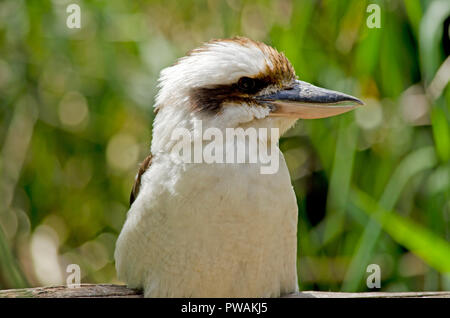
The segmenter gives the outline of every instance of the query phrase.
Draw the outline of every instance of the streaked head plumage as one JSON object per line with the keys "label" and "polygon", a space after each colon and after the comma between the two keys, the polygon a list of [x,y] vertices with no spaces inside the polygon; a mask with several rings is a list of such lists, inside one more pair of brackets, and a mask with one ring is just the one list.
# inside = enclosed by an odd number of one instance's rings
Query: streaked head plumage
{"label": "streaked head plumage", "polygon": [[157,98],[156,107],[161,107],[174,96],[174,92],[178,95],[189,96],[193,107],[198,110],[211,110],[218,111],[223,102],[244,100],[250,96],[269,92],[292,84],[296,77],[294,69],[284,54],[265,44],[242,37],[237,37],[229,39],[218,39],[212,40],[195,49],[191,50],[187,55],[177,60],[175,64],[163,70],[159,80],[160,91]]}

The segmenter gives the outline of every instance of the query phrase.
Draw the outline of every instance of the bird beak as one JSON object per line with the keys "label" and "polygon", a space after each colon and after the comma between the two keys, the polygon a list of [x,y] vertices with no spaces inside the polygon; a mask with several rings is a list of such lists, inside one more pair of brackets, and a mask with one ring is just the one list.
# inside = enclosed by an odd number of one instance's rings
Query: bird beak
{"label": "bird beak", "polygon": [[326,118],[344,113],[354,109],[359,106],[364,104],[362,101],[355,97],[342,93],[314,86],[306,82],[296,80],[294,85],[290,88],[281,90],[267,95],[258,96],[257,99],[262,102],[269,104],[272,109],[270,116],[275,117],[284,117],[308,119]]}

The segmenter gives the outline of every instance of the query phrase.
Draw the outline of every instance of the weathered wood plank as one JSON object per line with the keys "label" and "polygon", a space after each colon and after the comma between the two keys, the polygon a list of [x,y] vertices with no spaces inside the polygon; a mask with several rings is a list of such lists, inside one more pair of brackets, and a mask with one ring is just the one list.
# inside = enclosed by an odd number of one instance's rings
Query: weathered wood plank
{"label": "weathered wood plank", "polygon": [[83,284],[78,288],[69,288],[65,286],[43,287],[19,289],[0,290],[0,298],[18,297],[33,298],[91,298],[95,297],[102,298],[114,298],[118,297],[123,298],[138,298],[143,297],[140,291],[129,289],[124,286],[107,284]]}
{"label": "weathered wood plank", "polygon": [[[0,298],[15,298],[19,297],[26,298],[143,298],[141,291],[129,289],[124,286],[107,284],[83,284],[78,288],[69,288],[65,286],[43,287],[20,289],[0,290]],[[413,298],[450,298],[450,291],[434,292],[398,292],[394,293],[378,292],[350,293],[331,292],[305,291],[300,293],[284,296],[287,298],[402,298],[406,297]]]}
{"label": "weathered wood plank", "polygon": [[284,297],[289,298],[450,298],[450,291],[432,292],[367,292],[357,293],[335,292],[306,291],[286,296]]}

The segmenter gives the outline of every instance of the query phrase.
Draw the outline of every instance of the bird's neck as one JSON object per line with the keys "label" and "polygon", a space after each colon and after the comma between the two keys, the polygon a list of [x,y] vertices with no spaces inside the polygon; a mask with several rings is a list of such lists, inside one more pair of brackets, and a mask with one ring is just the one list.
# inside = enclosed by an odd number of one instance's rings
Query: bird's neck
{"label": "bird's neck", "polygon": [[262,108],[248,109],[244,107],[235,107],[233,106],[225,107],[219,116],[212,116],[209,114],[193,113],[190,108],[185,105],[164,105],[154,120],[153,129],[153,137],[151,149],[152,154],[156,155],[160,153],[170,153],[185,132],[190,135],[190,141],[193,146],[199,144],[199,140],[204,145],[209,143],[218,139],[222,140],[225,149],[240,146],[239,137],[235,138],[226,138],[233,134],[236,136],[243,132],[245,136],[250,137],[256,136],[254,140],[262,150],[269,151],[273,147],[277,145],[280,136],[295,123],[295,120],[282,118],[277,118],[267,117],[266,110]]}

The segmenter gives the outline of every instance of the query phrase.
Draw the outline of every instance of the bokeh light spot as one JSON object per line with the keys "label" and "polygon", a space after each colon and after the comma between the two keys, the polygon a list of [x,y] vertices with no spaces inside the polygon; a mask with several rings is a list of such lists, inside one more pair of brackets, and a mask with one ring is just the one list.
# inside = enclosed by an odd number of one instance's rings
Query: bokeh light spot
{"label": "bokeh light spot", "polygon": [[84,123],[88,116],[89,111],[85,97],[79,93],[74,91],[71,91],[64,96],[59,105],[59,113],[58,111],[59,118],[62,124],[71,128],[84,128],[82,124]]}
{"label": "bokeh light spot", "polygon": [[125,171],[129,169],[134,166],[137,162],[139,153],[139,148],[136,139],[132,136],[126,133],[118,133],[111,138],[109,142],[107,147],[107,151],[106,155],[108,164],[114,169],[121,171]]}

